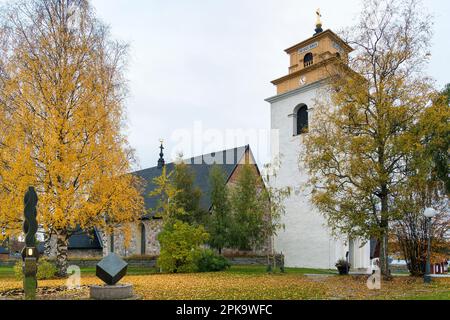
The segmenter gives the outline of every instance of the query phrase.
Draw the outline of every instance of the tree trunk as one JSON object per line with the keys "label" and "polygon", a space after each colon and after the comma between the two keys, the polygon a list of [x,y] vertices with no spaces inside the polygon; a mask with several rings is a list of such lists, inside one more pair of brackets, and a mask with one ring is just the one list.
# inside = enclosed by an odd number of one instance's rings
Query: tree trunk
{"label": "tree trunk", "polygon": [[104,257],[108,256],[111,251],[111,246],[112,244],[108,242],[111,242],[111,239],[108,239],[108,234],[106,230],[107,229],[100,231],[101,238],[103,246],[103,255]]}
{"label": "tree trunk", "polygon": [[44,256],[49,257],[50,257],[52,253],[51,240],[51,233],[49,232],[45,232],[44,235]]}
{"label": "tree trunk", "polygon": [[67,236],[67,232],[63,231],[57,233],[57,255],[56,262],[57,272],[58,276],[62,277],[66,277],[67,275],[68,261],[68,241],[69,237]]}
{"label": "tree trunk", "polygon": [[380,267],[381,275],[386,279],[384,280],[389,280],[391,277],[389,266],[389,250],[388,246],[389,234],[388,201],[388,196],[387,187],[383,185],[382,189],[381,204],[381,230],[382,232],[380,242],[381,240],[380,247]]}
{"label": "tree trunk", "polygon": [[380,267],[382,276],[386,279],[389,279],[391,276],[389,266],[389,256],[388,251],[389,253],[388,246],[388,228],[385,228],[385,229],[382,236],[380,240],[381,241],[380,246]]}

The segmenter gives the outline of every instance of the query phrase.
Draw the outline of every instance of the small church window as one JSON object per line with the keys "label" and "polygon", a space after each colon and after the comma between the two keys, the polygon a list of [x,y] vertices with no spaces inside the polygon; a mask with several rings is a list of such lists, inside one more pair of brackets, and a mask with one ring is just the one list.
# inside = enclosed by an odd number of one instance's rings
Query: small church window
{"label": "small church window", "polygon": [[304,133],[308,130],[309,122],[308,107],[304,104],[300,104],[295,110],[294,115],[295,113],[294,130],[294,135],[300,135]]}
{"label": "small church window", "polygon": [[304,57],[304,67],[307,67],[312,65],[313,63],[313,54],[311,53],[307,53]]}
{"label": "small church window", "polygon": [[142,222],[139,227],[140,243],[140,253],[141,255],[145,255],[146,253],[146,231],[145,226]]}

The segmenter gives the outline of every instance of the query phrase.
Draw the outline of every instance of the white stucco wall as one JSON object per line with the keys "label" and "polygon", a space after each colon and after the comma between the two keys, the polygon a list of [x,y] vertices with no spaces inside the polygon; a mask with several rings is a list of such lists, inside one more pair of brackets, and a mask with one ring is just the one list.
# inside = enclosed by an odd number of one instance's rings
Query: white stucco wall
{"label": "white stucco wall", "polygon": [[[360,270],[368,268],[370,263],[370,243],[367,243],[361,239],[355,239],[353,240],[352,241],[352,246],[353,248],[350,261],[352,269],[356,269]],[[369,269],[367,273],[370,273]]]}
{"label": "white stucco wall", "polygon": [[[278,130],[279,141],[272,140],[272,153],[279,149],[281,163],[275,183],[279,188],[289,186],[294,188],[293,195],[285,201],[286,213],[283,219],[285,230],[280,232],[275,241],[275,249],[285,255],[285,262],[288,267],[295,267],[333,269],[337,260],[344,258],[349,248],[345,235],[336,239],[332,237],[326,225],[326,220],[310,202],[310,190],[305,186],[308,179],[307,171],[299,165],[300,153],[304,147],[302,143],[303,135],[294,137],[294,123],[296,119],[293,115],[295,108],[300,104],[307,104],[309,111],[309,119],[310,127],[314,122],[314,100],[317,94],[321,94],[319,82],[288,93],[267,99],[271,106],[271,124],[272,130]],[[354,259],[358,261],[358,268],[368,267],[370,263],[358,255],[360,251],[365,253],[367,248],[355,252]]]}

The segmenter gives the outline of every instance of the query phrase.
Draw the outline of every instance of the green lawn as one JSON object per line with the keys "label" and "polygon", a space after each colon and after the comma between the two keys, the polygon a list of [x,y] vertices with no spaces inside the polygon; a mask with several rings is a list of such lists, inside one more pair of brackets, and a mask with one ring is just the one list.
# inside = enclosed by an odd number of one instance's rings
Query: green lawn
{"label": "green lawn", "polygon": [[[245,275],[263,275],[267,274],[266,270],[266,266],[234,266],[224,272],[228,274]],[[295,274],[299,275],[310,274],[328,274],[332,275],[338,273],[334,270],[310,269],[306,268],[286,268],[286,274]],[[127,274],[130,275],[149,275],[158,273],[157,268],[147,268],[129,267]],[[4,267],[0,266],[0,278],[10,278],[14,277],[13,267]],[[81,269],[82,275],[87,276],[91,276],[95,275],[95,267],[86,267]],[[275,273],[279,273],[278,269]]]}
{"label": "green lawn", "polygon": [[[231,275],[247,275],[251,276],[258,275],[267,275],[266,266],[234,266],[224,272]],[[309,274],[336,274],[335,270],[308,269],[306,268],[286,268],[286,274],[300,275]],[[129,267],[127,274],[131,276],[136,276],[157,274],[158,270],[155,268],[147,268]],[[9,279],[14,278],[14,274],[13,267],[8,267],[0,266],[0,279]],[[86,267],[81,269],[82,276],[95,276],[95,267]],[[279,270],[278,270],[273,274],[279,274]]]}
{"label": "green lawn", "polygon": [[[139,268],[133,267],[129,267],[128,270],[127,274],[130,275],[148,275],[152,274],[157,273],[157,270],[153,268],[149,269]],[[0,279],[7,279],[14,278],[14,274],[13,267],[10,267],[0,266]],[[82,275],[85,276],[94,276],[95,274],[95,267],[90,267],[92,268],[81,268]]]}
{"label": "green lawn", "polygon": [[0,266],[0,279],[5,278],[9,278],[14,277],[14,274],[13,267],[6,267]]}
{"label": "green lawn", "polygon": [[[262,275],[267,274],[266,266],[233,266],[225,272],[231,274],[239,274],[258,275]],[[309,274],[337,274],[337,271],[333,270],[312,269],[306,268],[286,268],[286,274],[296,274],[300,275]],[[278,268],[275,273],[279,273]]]}
{"label": "green lawn", "polygon": [[417,300],[421,301],[428,300],[436,300],[449,301],[450,299],[450,291],[446,292],[441,292],[428,294],[424,295],[419,295],[421,294],[411,297],[409,297],[409,300]]}
{"label": "green lawn", "polygon": [[[129,267],[127,271],[128,276],[129,275],[149,275],[157,273],[157,272],[156,268],[145,268]],[[96,269],[95,267],[91,267],[87,268],[81,268],[81,271],[82,275],[89,276],[95,275]]]}
{"label": "green lawn", "polygon": [[[263,275],[267,274],[266,270],[266,266],[233,266],[233,267],[224,272],[228,274],[245,275]],[[309,268],[286,268],[285,272],[291,274],[296,274],[300,275],[309,274],[336,274],[338,273],[334,270],[308,269]],[[158,270],[155,268],[145,268],[129,267],[127,274],[130,275],[146,275],[157,274]],[[81,268],[82,275],[90,276],[95,274],[95,267],[91,267],[87,268]],[[275,273],[279,273],[279,269]]]}

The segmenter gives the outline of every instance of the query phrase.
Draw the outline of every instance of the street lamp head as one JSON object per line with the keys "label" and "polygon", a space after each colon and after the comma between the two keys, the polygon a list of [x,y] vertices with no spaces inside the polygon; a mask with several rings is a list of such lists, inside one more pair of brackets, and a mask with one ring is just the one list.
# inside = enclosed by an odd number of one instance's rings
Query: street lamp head
{"label": "street lamp head", "polygon": [[428,218],[432,218],[436,216],[437,215],[437,211],[435,209],[431,208],[426,208],[424,212],[424,216]]}

